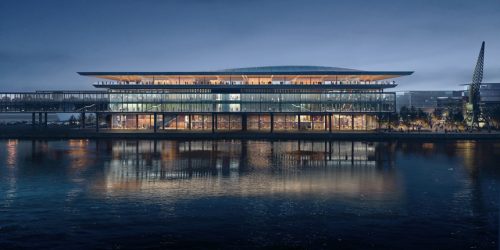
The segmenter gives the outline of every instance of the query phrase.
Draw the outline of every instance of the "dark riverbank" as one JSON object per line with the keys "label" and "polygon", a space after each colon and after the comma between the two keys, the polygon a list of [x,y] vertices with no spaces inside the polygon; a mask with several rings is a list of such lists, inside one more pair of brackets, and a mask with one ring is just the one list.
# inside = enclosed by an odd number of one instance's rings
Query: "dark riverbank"
{"label": "dark riverbank", "polygon": [[281,139],[296,139],[319,140],[327,139],[344,140],[396,140],[403,139],[426,140],[500,140],[500,133],[496,131],[490,133],[486,131],[469,133],[465,132],[460,133],[428,132],[376,132],[354,131],[356,132],[336,131],[331,133],[325,132],[292,132],[294,133],[280,132],[269,133],[263,132],[242,132],[238,131],[232,132],[215,132],[217,133],[192,131],[188,132],[182,131],[159,131],[155,133],[151,131],[133,130],[116,130],[102,129],[98,132],[93,129],[82,129],[54,127],[45,128],[17,127],[2,127],[0,130],[0,139],[102,139],[106,138],[113,139]]}

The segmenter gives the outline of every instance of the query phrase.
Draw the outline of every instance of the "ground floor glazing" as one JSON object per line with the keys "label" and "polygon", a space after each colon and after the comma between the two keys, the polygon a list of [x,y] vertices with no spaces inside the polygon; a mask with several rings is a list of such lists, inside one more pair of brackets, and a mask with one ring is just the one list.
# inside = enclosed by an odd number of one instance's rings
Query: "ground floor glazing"
{"label": "ground floor glazing", "polygon": [[375,130],[378,126],[378,121],[376,115],[370,114],[305,114],[271,114],[267,113],[261,114],[158,114],[115,114],[111,115],[111,129],[168,130],[221,131],[260,131],[264,132],[285,131],[320,131],[343,130]]}

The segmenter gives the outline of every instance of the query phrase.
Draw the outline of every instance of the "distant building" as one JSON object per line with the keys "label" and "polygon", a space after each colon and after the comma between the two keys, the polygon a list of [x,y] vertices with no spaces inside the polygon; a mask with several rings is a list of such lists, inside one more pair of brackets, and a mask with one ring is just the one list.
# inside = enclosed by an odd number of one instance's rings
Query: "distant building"
{"label": "distant building", "polygon": [[424,110],[426,112],[431,112],[438,107],[438,99],[448,98],[461,99],[463,95],[463,91],[405,91],[403,92],[397,92],[396,97],[396,107],[398,112],[404,105],[409,108],[413,106],[415,108]]}
{"label": "distant building", "polygon": [[500,124],[500,83],[482,83],[479,90],[480,94],[480,101],[479,103],[481,112],[485,121],[482,125],[480,122],[480,126],[483,125],[483,126],[487,125],[486,121],[491,122],[491,125],[498,127]]}
{"label": "distant building", "polygon": [[482,83],[480,89],[480,103],[483,105],[496,105],[500,104],[500,83]]}

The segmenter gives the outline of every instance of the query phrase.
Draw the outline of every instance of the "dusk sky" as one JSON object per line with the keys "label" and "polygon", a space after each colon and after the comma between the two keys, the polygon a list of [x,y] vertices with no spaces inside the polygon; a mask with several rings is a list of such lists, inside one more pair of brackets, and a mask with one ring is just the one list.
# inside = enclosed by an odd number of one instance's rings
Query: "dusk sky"
{"label": "dusk sky", "polygon": [[415,71],[414,75],[396,79],[400,85],[396,90],[449,89],[461,89],[459,85],[470,81],[482,40],[486,41],[485,70],[484,82],[500,82],[500,0],[462,1],[380,1],[284,0],[280,1],[258,0],[231,1],[219,0],[138,1],[130,0],[113,1],[93,0],[70,1],[64,0],[0,0],[0,91],[8,91],[92,89],[93,78],[78,76],[77,71],[181,71],[212,70],[240,67],[280,65],[312,65],[342,67],[364,70]]}

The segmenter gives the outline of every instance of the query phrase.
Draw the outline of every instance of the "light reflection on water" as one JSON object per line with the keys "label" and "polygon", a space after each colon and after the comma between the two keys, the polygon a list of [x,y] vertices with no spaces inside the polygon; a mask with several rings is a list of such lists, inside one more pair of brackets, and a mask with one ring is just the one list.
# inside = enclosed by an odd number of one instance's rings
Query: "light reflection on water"
{"label": "light reflection on water", "polygon": [[[391,194],[397,191],[395,179],[389,165],[384,166],[384,160],[376,161],[375,144],[356,142],[289,142],[235,141],[225,142],[199,141],[187,142],[121,141],[113,144],[111,160],[105,164],[105,181],[104,188],[107,193],[143,193],[147,190],[153,190],[157,196],[182,197],[202,197],[208,195],[246,196],[265,195],[280,193],[309,194],[334,193],[355,196],[362,192],[378,195],[386,191]],[[387,171],[379,171],[385,167]],[[96,187],[97,191],[102,187]]]}
{"label": "light reflection on water", "polygon": [[[429,142],[271,141],[234,140],[228,141],[100,140],[36,141],[6,140],[0,142],[0,235],[7,235],[0,243],[0,247],[46,247],[65,248],[69,244],[76,247],[92,247],[159,246],[218,247],[252,246],[345,247],[407,247],[412,242],[435,245],[463,247],[496,247],[498,230],[498,192],[500,143],[466,141],[433,143]],[[35,233],[43,240],[36,242],[23,241]],[[133,241],[128,235],[141,235],[140,240]],[[224,233],[225,239],[217,238]]]}

